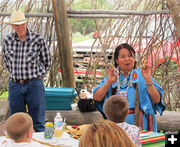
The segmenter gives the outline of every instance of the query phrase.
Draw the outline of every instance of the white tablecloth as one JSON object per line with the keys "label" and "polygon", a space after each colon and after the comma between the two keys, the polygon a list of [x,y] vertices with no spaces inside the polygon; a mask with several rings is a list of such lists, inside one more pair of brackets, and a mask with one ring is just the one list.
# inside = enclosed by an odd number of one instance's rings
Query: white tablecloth
{"label": "white tablecloth", "polygon": [[[68,133],[64,132],[61,138],[55,139],[56,138],[49,139],[45,139],[44,136],[44,132],[37,132],[39,133],[34,133],[33,135],[33,139],[34,139],[41,142],[46,143],[48,143],[52,145],[58,145],[72,147],[78,147],[79,141],[80,140],[77,140],[71,137]],[[3,141],[10,141],[10,139],[6,138],[8,137],[3,136],[1,137],[0,138],[0,147]],[[42,147],[48,147],[48,145],[43,145],[42,143]]]}

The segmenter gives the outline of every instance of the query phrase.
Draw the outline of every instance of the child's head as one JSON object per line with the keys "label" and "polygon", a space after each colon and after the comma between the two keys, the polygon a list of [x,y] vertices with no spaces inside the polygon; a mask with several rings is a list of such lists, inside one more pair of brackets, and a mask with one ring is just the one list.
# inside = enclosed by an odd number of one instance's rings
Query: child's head
{"label": "child's head", "polygon": [[87,129],[83,134],[80,139],[79,143],[79,147],[122,147],[120,146],[125,147],[123,146],[130,147],[135,147],[135,146],[125,131],[115,123],[109,120],[100,120],[96,122],[95,122],[87,128]]}
{"label": "child's head", "polygon": [[9,117],[6,123],[6,129],[7,133],[11,139],[12,139],[16,142],[26,141],[30,141],[32,137],[33,131],[33,122],[31,117],[27,114],[22,112],[19,112],[14,114]]}
{"label": "child's head", "polygon": [[112,121],[117,123],[121,123],[125,121],[126,115],[127,117],[129,107],[128,102],[126,98],[120,95],[114,95],[110,97],[106,100],[104,107],[104,111],[108,119]]}

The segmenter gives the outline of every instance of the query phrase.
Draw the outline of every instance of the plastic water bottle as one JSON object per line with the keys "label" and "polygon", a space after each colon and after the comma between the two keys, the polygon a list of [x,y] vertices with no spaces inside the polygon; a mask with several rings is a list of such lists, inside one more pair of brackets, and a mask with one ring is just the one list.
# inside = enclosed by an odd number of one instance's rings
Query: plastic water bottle
{"label": "plastic water bottle", "polygon": [[62,133],[63,129],[63,119],[61,115],[61,113],[57,113],[54,119],[54,137],[56,138],[60,138],[61,137],[63,132]]}

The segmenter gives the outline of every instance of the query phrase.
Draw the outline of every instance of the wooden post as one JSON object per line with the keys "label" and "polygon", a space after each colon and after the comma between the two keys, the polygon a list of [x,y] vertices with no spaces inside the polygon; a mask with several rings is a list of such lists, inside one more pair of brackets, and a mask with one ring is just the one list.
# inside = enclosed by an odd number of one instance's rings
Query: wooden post
{"label": "wooden post", "polygon": [[175,24],[178,36],[180,37],[180,0],[165,0],[167,1],[167,5],[170,12],[173,18],[174,24]]}
{"label": "wooden post", "polygon": [[56,30],[58,42],[59,51],[60,59],[61,70],[63,85],[63,87],[68,88],[73,88],[75,87],[74,80],[74,75],[73,60],[72,56],[71,45],[69,37],[68,23],[66,10],[66,6],[64,0],[53,0],[54,15],[56,24]]}

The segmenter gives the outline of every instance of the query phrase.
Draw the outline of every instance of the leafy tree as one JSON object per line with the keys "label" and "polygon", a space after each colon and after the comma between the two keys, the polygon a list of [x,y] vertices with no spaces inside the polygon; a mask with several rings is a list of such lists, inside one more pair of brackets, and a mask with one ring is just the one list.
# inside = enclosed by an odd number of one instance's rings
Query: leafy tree
{"label": "leafy tree", "polygon": [[[84,35],[86,35],[90,33],[91,32],[95,32],[96,30],[96,26],[94,20],[95,19],[86,19],[88,18],[81,19],[83,18],[79,19],[72,19],[71,17],[70,22],[71,24],[73,29],[73,33],[78,32],[79,32]],[[93,0],[76,0],[72,5],[72,9],[79,10],[84,9],[82,10],[87,9],[109,9],[110,4],[106,4],[108,3],[107,0],[95,0],[93,4],[92,1]]]}

